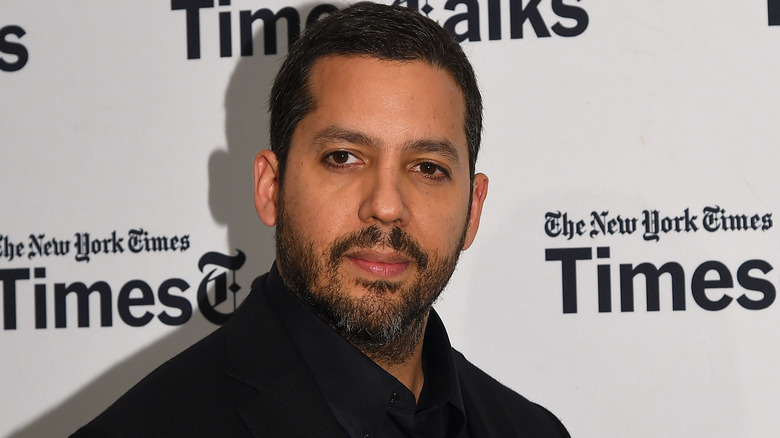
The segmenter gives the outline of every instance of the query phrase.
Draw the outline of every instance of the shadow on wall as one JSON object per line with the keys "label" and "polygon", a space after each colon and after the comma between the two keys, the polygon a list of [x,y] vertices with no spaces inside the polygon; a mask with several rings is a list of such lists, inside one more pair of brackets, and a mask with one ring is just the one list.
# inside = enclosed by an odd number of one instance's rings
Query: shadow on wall
{"label": "shadow on wall", "polygon": [[[247,254],[247,262],[241,270],[249,276],[241,282],[242,287],[248,289],[252,279],[268,270],[274,259],[273,229],[267,227],[260,222],[254,209],[252,167],[254,155],[259,151],[268,147],[268,117],[266,109],[267,98],[273,78],[279,68],[281,56],[267,56],[262,54],[263,32],[261,28],[253,37],[255,56],[239,58],[225,93],[225,124],[227,149],[218,148],[210,155],[208,167],[209,189],[209,205],[215,221],[227,226],[229,253],[234,256],[238,248]],[[216,328],[217,327],[196,313],[190,321],[177,330],[103,373],[71,397],[28,425],[12,433],[8,438],[36,438],[50,436],[67,436],[96,416],[148,373]],[[284,54],[288,50],[283,44],[278,52]]]}

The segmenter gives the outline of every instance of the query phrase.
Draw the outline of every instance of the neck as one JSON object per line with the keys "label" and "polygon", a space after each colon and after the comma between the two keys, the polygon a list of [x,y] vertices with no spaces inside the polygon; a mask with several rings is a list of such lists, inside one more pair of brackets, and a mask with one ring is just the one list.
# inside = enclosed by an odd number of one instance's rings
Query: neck
{"label": "neck", "polygon": [[418,402],[424,383],[424,375],[422,363],[422,352],[423,342],[421,337],[412,354],[402,362],[383,362],[379,360],[371,358],[386,371],[392,375],[408,388],[414,395]]}
{"label": "neck", "polygon": [[373,348],[365,348],[368,346],[354,343],[365,354],[386,371],[392,375],[409,389],[418,401],[424,382],[424,375],[422,363],[423,341],[430,310],[408,325],[399,339],[394,340],[396,345],[386,345],[382,346],[372,345]]}

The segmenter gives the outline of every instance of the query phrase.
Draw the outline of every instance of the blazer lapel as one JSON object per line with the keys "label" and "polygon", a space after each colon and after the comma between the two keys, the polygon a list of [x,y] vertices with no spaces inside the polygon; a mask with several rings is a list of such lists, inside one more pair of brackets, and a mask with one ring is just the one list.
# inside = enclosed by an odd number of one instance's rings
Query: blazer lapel
{"label": "blazer lapel", "polygon": [[239,414],[255,437],[347,437],[346,433],[333,416],[326,402],[317,387],[312,375],[305,366],[301,365],[293,368],[283,375],[276,379],[274,383],[261,389],[257,396],[237,407]]}
{"label": "blazer lapel", "polygon": [[346,433],[332,414],[327,403],[311,373],[306,366],[269,305],[264,295],[265,277],[256,281],[252,292],[227,324],[225,335],[226,349],[226,374],[256,389],[256,395],[243,400],[237,400],[236,409],[254,437],[347,437]]}

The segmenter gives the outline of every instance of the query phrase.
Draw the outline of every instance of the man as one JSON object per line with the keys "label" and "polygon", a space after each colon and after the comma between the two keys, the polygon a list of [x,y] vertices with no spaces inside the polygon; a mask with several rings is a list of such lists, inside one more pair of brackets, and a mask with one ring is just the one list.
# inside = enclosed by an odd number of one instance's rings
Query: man
{"label": "man", "polygon": [[431,306],[452,275],[460,252],[474,241],[488,187],[487,176],[474,172],[481,134],[481,100],[472,68],[458,44],[435,23],[406,8],[360,3],[321,19],[292,47],[274,83],[270,103],[271,150],[259,151],[254,162],[255,204],[261,221],[276,228],[276,263],[270,272],[256,281],[248,298],[225,326],[153,372],[75,436],[436,437],[568,437],[568,433],[555,416],[496,382],[451,348],[442,323]]}

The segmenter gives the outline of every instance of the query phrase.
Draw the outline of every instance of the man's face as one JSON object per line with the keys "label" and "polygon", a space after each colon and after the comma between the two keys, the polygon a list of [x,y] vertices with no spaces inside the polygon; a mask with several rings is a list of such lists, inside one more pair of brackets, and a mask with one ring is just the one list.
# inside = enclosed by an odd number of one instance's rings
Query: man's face
{"label": "man's face", "polygon": [[[484,193],[479,196],[469,216],[470,189],[468,148],[464,130],[465,105],[463,95],[449,73],[419,61],[402,63],[366,57],[329,56],[318,61],[311,72],[310,88],[316,108],[300,122],[293,134],[278,202],[277,227],[278,264],[285,282],[342,334],[358,346],[400,343],[408,336],[419,338],[431,304],[447,283],[455,267],[459,252],[470,244],[476,231]],[[395,350],[366,353],[399,358],[412,352]],[[484,174],[475,179],[475,191],[488,186]]]}

